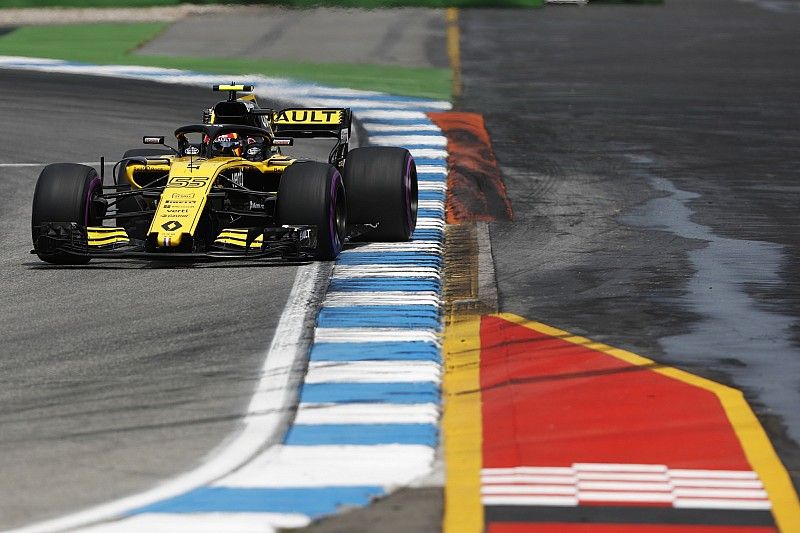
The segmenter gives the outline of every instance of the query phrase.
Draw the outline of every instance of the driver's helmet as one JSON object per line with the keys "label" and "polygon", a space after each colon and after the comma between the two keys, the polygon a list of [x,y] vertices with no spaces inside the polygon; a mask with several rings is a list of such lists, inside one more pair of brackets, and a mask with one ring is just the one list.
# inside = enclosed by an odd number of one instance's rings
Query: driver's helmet
{"label": "driver's helmet", "polygon": [[242,143],[237,133],[221,134],[215,138],[212,143],[212,149],[216,155],[241,156],[242,152]]}

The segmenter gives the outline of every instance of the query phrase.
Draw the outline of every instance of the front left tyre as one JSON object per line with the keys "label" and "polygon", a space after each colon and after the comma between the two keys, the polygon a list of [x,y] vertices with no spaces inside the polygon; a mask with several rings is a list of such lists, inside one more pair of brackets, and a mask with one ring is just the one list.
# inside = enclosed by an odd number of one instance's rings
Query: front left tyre
{"label": "front left tyre", "polygon": [[[93,208],[93,199],[102,192],[102,180],[93,167],[69,163],[59,163],[46,166],[42,171],[38,179],[34,194],[32,210],[32,238],[35,249],[41,232],[40,225],[45,222],[68,223],[75,223],[81,226],[100,225],[101,220]],[[88,257],[60,252],[44,252],[37,249],[37,254],[40,259],[49,263],[66,265],[73,264],[85,264],[90,261]]]}
{"label": "front left tyre", "polygon": [[359,240],[376,241],[409,241],[416,227],[418,204],[418,189],[416,165],[410,152],[404,148],[394,147],[370,147],[355,148],[348,153],[343,178],[348,197],[348,223],[353,225],[368,224],[377,224],[377,228],[359,237]]}

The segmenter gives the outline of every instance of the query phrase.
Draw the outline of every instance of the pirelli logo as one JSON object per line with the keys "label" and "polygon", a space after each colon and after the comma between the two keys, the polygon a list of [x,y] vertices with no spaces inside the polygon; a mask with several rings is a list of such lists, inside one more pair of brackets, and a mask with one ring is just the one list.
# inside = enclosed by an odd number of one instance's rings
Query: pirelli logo
{"label": "pirelli logo", "polygon": [[340,109],[284,109],[274,114],[274,123],[280,125],[302,124],[307,125],[338,125],[342,123],[343,111]]}

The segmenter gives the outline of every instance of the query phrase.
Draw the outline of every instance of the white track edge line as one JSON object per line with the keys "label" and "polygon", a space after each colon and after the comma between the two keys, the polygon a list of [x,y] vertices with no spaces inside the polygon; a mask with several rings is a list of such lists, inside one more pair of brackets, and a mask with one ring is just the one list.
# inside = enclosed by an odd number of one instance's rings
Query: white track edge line
{"label": "white track edge line", "polygon": [[[240,428],[207,456],[207,461],[194,470],[165,481],[160,485],[149,490],[57,518],[29,525],[13,531],[20,532],[43,531],[60,531],[128,518],[122,514],[139,507],[172,497],[226,476],[255,457],[276,438],[275,432],[265,432],[268,421],[280,418],[285,408],[261,412],[248,409]],[[141,78],[163,83],[183,83],[189,85],[202,85],[199,80],[210,76],[192,72],[178,81],[154,78],[143,73],[132,73],[85,71],[81,71],[69,73],[117,78]],[[362,121],[370,116],[374,118],[419,118],[428,121],[425,113],[418,110],[385,110],[371,102],[370,109],[354,109],[355,115]],[[273,346],[271,346],[263,368],[263,374],[251,401],[251,409],[258,397],[279,396],[284,392],[284,399],[292,395],[296,403],[302,372],[293,389],[262,390],[262,385],[267,378],[276,378],[269,370]],[[313,320],[325,291],[311,290],[308,294],[311,302],[316,295],[317,300],[311,309],[310,318],[305,313],[303,320],[293,322],[300,325],[298,329],[313,332]],[[2,64],[0,68],[62,72],[54,62],[36,67],[18,65],[14,66]],[[298,301],[294,294],[301,276],[302,266],[297,274],[290,298],[279,323],[279,328],[291,304]],[[443,158],[447,151],[420,149],[412,151],[422,157]],[[291,367],[274,365],[272,372],[283,373],[290,379]],[[305,351],[294,345],[295,361],[293,366],[297,364],[297,355]],[[274,346],[278,338],[288,338],[277,330],[273,338]],[[443,102],[434,102],[432,107],[449,109],[449,105],[442,107]],[[238,461],[234,460],[249,449],[253,452]],[[308,104],[315,99],[307,95],[302,100]],[[332,267],[328,267],[324,282],[330,277]],[[314,333],[309,333],[306,339],[310,345]],[[261,428],[261,432],[251,431],[254,424]],[[289,425],[292,420],[286,420],[284,424]],[[283,432],[277,432],[279,438]],[[220,473],[212,475],[215,470]]]}
{"label": "white track edge line", "polygon": [[207,484],[232,472],[256,456],[263,448],[282,436],[297,398],[298,391],[304,368],[304,356],[312,339],[313,321],[321,292],[321,286],[329,278],[331,263],[314,262],[298,268],[292,289],[274,334],[261,371],[261,377],[253,395],[240,429],[209,454],[208,460],[195,469],[148,490],[58,518],[29,525],[11,531],[18,533],[65,531],[106,521],[126,518],[125,513],[137,508],[170,498]]}

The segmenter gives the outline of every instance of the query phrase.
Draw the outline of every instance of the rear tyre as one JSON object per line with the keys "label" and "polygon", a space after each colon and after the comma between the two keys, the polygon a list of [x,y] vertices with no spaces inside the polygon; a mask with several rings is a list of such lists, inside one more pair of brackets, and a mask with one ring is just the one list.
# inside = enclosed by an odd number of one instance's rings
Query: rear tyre
{"label": "rear tyre", "polygon": [[[143,240],[146,238],[150,220],[146,218],[116,218],[116,225],[125,229],[130,238]],[[174,155],[174,152],[168,149],[145,148],[127,150],[123,155],[123,159],[129,157],[144,157],[153,156]],[[139,204],[142,200],[135,197],[126,197],[119,200],[116,205],[118,214],[137,212],[142,210],[145,206]],[[118,192],[130,191],[131,187],[125,177],[125,165],[120,164],[118,168],[116,179],[116,183],[123,186],[117,188]]]}
{"label": "rear tyre", "polygon": [[[38,179],[34,194],[32,210],[32,239],[35,248],[41,231],[39,225],[45,222],[75,223],[82,226],[101,225],[101,219],[93,212],[92,199],[102,192],[102,182],[95,169],[88,166],[68,163],[46,165]],[[84,256],[75,256],[61,252],[55,253],[44,253],[37,250],[38,257],[44,261],[55,264],[87,264],[90,259]]]}
{"label": "rear tyre", "polygon": [[317,227],[317,243],[315,258],[322,260],[334,260],[342,250],[347,224],[347,206],[343,181],[339,171],[332,165],[315,162],[299,162],[293,164],[285,170],[281,177],[278,193],[276,218],[280,225],[313,225]]}
{"label": "rear tyre", "polygon": [[379,224],[377,229],[364,235],[363,240],[384,241],[409,241],[416,226],[418,197],[417,172],[413,157],[407,149],[393,147],[365,147],[354,149],[348,153],[344,173],[344,184],[348,199],[348,223],[353,224]]}

